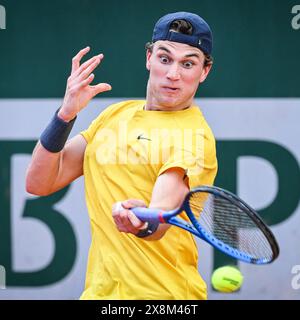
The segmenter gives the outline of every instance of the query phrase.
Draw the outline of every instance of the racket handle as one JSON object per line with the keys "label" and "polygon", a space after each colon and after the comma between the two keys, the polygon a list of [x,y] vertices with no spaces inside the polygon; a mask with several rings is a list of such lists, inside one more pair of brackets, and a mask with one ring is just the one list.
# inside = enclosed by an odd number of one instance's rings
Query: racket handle
{"label": "racket handle", "polygon": [[164,221],[164,219],[162,217],[163,212],[162,210],[153,208],[153,209],[141,207],[137,207],[130,209],[140,220],[144,222],[157,223],[163,223]]}

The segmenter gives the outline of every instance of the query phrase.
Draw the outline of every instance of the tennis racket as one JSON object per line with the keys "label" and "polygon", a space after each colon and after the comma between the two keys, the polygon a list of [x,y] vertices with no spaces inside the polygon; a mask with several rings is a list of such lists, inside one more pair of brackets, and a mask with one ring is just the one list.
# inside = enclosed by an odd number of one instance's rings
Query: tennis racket
{"label": "tennis racket", "polygon": [[[179,227],[188,231],[207,242],[224,253],[232,257],[245,262],[259,265],[271,263],[279,256],[279,247],[275,238],[272,232],[259,216],[257,212],[253,209],[241,199],[232,193],[217,187],[201,186],[191,190],[188,194],[180,207],[171,211],[164,211],[157,209],[136,207],[130,210],[141,220],[156,223],[167,223]],[[178,216],[181,213],[187,213],[184,216],[186,220]]]}

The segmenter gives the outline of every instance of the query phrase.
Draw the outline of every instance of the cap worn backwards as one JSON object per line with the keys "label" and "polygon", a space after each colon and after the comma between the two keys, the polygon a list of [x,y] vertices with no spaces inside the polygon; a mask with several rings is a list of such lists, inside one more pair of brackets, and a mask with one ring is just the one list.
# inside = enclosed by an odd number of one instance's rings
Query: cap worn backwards
{"label": "cap worn backwards", "polygon": [[[204,19],[197,15],[192,13],[186,12],[177,12],[168,14],[160,18],[155,25],[153,33],[152,42],[155,42],[159,40],[166,40],[183,43],[196,47],[203,51],[207,55],[211,55],[212,51],[212,43],[213,41],[212,32],[209,26]],[[174,31],[170,31],[171,24],[176,20],[184,20],[188,22],[192,25],[192,34],[190,35],[179,33]]]}

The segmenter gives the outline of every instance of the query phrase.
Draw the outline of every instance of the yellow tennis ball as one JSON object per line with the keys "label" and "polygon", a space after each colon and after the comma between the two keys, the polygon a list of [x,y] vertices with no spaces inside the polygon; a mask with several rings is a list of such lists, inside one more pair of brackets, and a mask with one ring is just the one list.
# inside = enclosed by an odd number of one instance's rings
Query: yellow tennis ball
{"label": "yellow tennis ball", "polygon": [[215,290],[222,292],[228,293],[233,292],[239,289],[241,286],[243,282],[243,276],[239,269],[235,267],[231,266],[224,266],[215,270],[212,275],[211,280],[212,285]]}

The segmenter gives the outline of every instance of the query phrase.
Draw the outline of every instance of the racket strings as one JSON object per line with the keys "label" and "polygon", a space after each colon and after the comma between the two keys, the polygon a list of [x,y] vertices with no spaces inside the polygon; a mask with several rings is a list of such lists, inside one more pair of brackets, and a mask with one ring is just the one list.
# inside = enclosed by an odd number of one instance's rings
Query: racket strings
{"label": "racket strings", "polygon": [[198,217],[198,221],[205,230],[219,240],[235,249],[247,254],[256,259],[267,258],[271,259],[273,255],[273,252],[268,240],[265,235],[246,212],[235,204],[224,198],[218,197],[208,193],[201,192],[192,194],[189,203],[191,209],[194,215]]}

